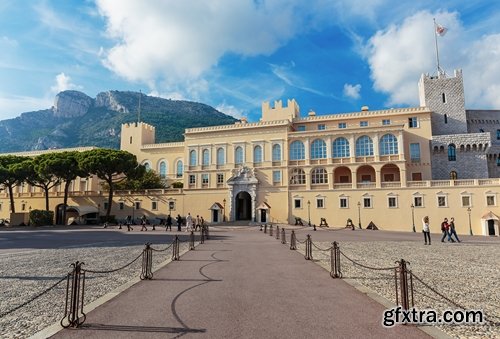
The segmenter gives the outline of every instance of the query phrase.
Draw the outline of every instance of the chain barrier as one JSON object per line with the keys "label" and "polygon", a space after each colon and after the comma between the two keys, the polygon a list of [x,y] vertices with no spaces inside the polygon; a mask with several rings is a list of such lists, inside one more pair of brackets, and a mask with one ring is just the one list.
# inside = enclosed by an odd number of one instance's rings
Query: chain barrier
{"label": "chain barrier", "polygon": [[305,244],[306,244],[305,255],[305,259],[307,260],[311,260],[313,259],[312,252],[312,242],[311,237],[308,233],[307,238]]}
{"label": "chain barrier", "polygon": [[272,238],[273,234],[273,225],[270,225],[269,228],[269,234]]}
{"label": "chain barrier", "polygon": [[295,250],[297,249],[296,242],[296,236],[294,230],[291,231],[290,242],[290,250]]}
{"label": "chain barrier", "polygon": [[[83,311],[85,280],[85,271],[81,267],[84,263],[78,261],[70,265],[73,267],[72,272],[68,273],[67,278],[66,298],[65,305],[65,312],[63,317],[60,322],[60,323],[63,328],[74,327],[78,327],[84,323],[86,319],[86,315]],[[64,323],[66,319],[67,323]]]}
{"label": "chain barrier", "polygon": [[283,227],[281,230],[281,244],[286,244],[286,237],[285,230]]}
{"label": "chain barrier", "polygon": [[397,268],[397,266],[395,267],[390,267],[380,268],[367,266],[355,261],[344,254],[344,252],[340,251],[340,254],[350,261],[354,264],[359,266],[365,268],[373,270],[393,270]]}
{"label": "chain barrier", "polygon": [[189,238],[189,250],[194,250],[195,248],[195,240],[194,231],[191,231]]}
{"label": "chain barrier", "polygon": [[143,280],[150,280],[153,278],[152,267],[152,251],[151,246],[150,248],[151,243],[146,243],[142,254],[143,258],[142,263],[142,270],[140,275],[140,279]]}
{"label": "chain barrier", "polygon": [[173,243],[169,245],[165,248],[160,250],[161,249],[156,249],[152,247],[150,247],[152,251],[157,252],[162,252],[166,251],[172,247],[173,245]]}
{"label": "chain barrier", "polygon": [[312,241],[312,245],[317,249],[321,251],[332,251],[330,250],[334,247],[333,246],[326,249],[323,249],[319,247],[313,242]]}
{"label": "chain barrier", "polygon": [[331,267],[330,276],[333,278],[342,278],[342,273],[340,267],[340,249],[337,242],[335,241],[334,241],[330,251]]}
{"label": "chain barrier", "polygon": [[280,230],[279,226],[276,226],[276,239],[278,240],[280,237]]}
{"label": "chain barrier", "polygon": [[172,261],[176,261],[180,260],[179,251],[179,239],[177,235],[176,236],[173,243],[172,252]]}
{"label": "chain barrier", "polygon": [[[396,305],[401,305],[404,310],[410,310],[410,300],[411,302],[411,307],[415,307],[414,306],[413,281],[411,271],[408,270],[407,266],[408,262],[403,259],[399,260],[401,261],[397,261],[398,267],[394,269],[395,277],[396,303]],[[399,281],[399,289],[398,286],[398,279]],[[410,280],[410,286],[408,283]],[[410,296],[410,291],[411,293],[411,299]]]}
{"label": "chain barrier", "polygon": [[143,254],[142,250],[141,252],[135,259],[123,266],[116,269],[110,270],[105,270],[101,271],[95,270],[83,269],[85,272],[97,274],[106,274],[115,272],[123,269],[131,265],[137,261]]}
{"label": "chain barrier", "polygon": [[32,302],[41,297],[53,289],[65,280],[67,279],[67,275],[65,275],[53,285],[41,292],[37,294],[25,302],[7,311],[0,313],[0,318],[1,318],[10,314],[27,305]]}

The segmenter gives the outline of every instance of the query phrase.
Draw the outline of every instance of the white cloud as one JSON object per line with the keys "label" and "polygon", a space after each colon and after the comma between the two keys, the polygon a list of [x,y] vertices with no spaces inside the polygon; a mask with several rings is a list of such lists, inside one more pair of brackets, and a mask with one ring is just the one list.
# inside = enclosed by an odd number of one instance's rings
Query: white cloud
{"label": "white cloud", "polygon": [[65,73],[61,73],[57,75],[55,79],[56,83],[51,87],[51,92],[55,94],[56,94],[62,91],[69,90],[81,90],[83,86],[79,86],[72,83],[70,77],[65,75]]}
{"label": "white cloud", "polygon": [[297,34],[311,28],[306,24],[325,14],[318,9],[299,0],[278,0],[270,2],[213,0],[209,1],[185,0],[181,2],[175,1],[152,0],[145,2],[138,2],[134,0],[123,0],[119,2],[108,0],[96,0],[98,10],[107,22],[107,36],[116,42],[113,47],[105,51],[104,65],[115,73],[128,80],[144,82],[151,86],[161,82],[163,87],[175,87],[199,78],[206,72],[216,66],[220,58],[228,52],[243,56],[269,55],[283,45]]}
{"label": "white cloud", "polygon": [[386,105],[418,105],[418,96],[417,83],[422,73],[437,73],[433,18],[440,24],[448,28],[447,35],[438,38],[440,60],[441,68],[453,75],[453,69],[463,69],[466,98],[466,107],[474,107],[483,108],[500,107],[500,100],[497,92],[500,87],[500,34],[486,34],[480,40],[474,41],[473,35],[460,22],[458,12],[444,12],[432,13],[425,11],[421,11],[408,17],[400,25],[391,25],[372,36],[367,45],[368,53],[366,57],[370,67],[375,90],[387,93],[390,97]]}
{"label": "white cloud", "polygon": [[228,115],[232,116],[237,119],[240,119],[247,116],[244,114],[243,110],[239,109],[232,105],[229,105],[224,102],[223,102],[216,107],[217,110]]}
{"label": "white cloud", "polygon": [[345,96],[354,99],[358,99],[362,96],[360,95],[361,85],[359,84],[353,85],[346,83],[345,85],[344,83],[343,94]]}
{"label": "white cloud", "polygon": [[45,98],[39,98],[24,96],[18,96],[2,94],[0,92],[0,120],[15,118],[20,114],[24,112],[41,110],[50,108],[53,103],[53,99]]}

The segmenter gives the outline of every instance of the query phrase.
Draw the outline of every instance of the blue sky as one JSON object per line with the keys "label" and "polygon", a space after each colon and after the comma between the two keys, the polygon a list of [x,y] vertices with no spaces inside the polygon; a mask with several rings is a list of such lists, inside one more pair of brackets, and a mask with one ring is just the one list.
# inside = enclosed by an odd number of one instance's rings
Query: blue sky
{"label": "blue sky", "polygon": [[456,68],[463,68],[466,91],[466,107],[471,108],[500,108],[500,4],[496,1],[476,1],[302,0],[212,0],[208,1],[188,0],[98,0],[94,1],[60,0],[3,0],[0,5],[0,119],[14,118],[23,112],[52,107],[55,95],[61,90],[77,89],[93,97],[100,92],[113,89],[138,91],[167,98],[200,101],[237,117],[245,116],[251,121],[258,121],[262,101],[296,98],[304,115],[311,109],[318,114],[326,114],[357,111],[364,105],[377,109],[418,105],[417,83],[421,73],[436,73],[433,19],[449,29],[445,36],[438,37],[442,67],[450,74]]}

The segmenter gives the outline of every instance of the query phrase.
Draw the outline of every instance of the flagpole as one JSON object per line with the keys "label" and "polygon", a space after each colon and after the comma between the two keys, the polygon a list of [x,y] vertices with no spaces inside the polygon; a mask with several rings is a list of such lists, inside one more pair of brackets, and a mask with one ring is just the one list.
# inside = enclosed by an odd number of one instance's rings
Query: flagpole
{"label": "flagpole", "polygon": [[441,74],[441,70],[439,60],[439,52],[438,48],[437,33],[437,25],[435,19],[435,18],[433,19],[434,23],[434,27],[435,43],[436,54],[437,66],[437,70],[439,76]]}

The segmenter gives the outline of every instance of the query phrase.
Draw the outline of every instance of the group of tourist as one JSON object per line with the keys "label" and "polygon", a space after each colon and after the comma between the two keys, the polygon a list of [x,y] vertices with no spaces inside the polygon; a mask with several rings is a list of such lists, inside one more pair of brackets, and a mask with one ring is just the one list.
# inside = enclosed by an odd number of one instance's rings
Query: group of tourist
{"label": "group of tourist", "polygon": [[[461,242],[459,239],[455,228],[454,217],[451,217],[448,223],[448,218],[444,218],[443,222],[441,223],[441,227],[442,235],[441,242],[445,242],[446,237],[448,242]],[[425,216],[422,220],[423,226],[422,231],[424,234],[424,245],[431,245],[431,243],[429,217]],[[456,241],[452,238],[455,237]]]}
{"label": "group of tourist", "polygon": [[[182,232],[182,226],[185,222],[186,227],[184,228],[186,232],[201,230],[205,225],[205,221],[203,217],[198,215],[194,219],[189,212],[184,220],[179,213],[176,218],[177,230]],[[165,225],[165,231],[172,230],[173,219],[170,214],[169,214],[165,220],[160,223],[160,225]],[[146,231],[148,230],[147,226],[148,222],[147,217],[143,215],[140,220],[141,227],[140,231]],[[127,231],[133,230],[132,225],[133,221],[131,216],[127,216],[125,223],[127,227]],[[155,230],[155,226],[153,224],[153,230]],[[108,228],[107,227],[106,223],[104,228]],[[121,229],[121,222],[120,227]]]}

